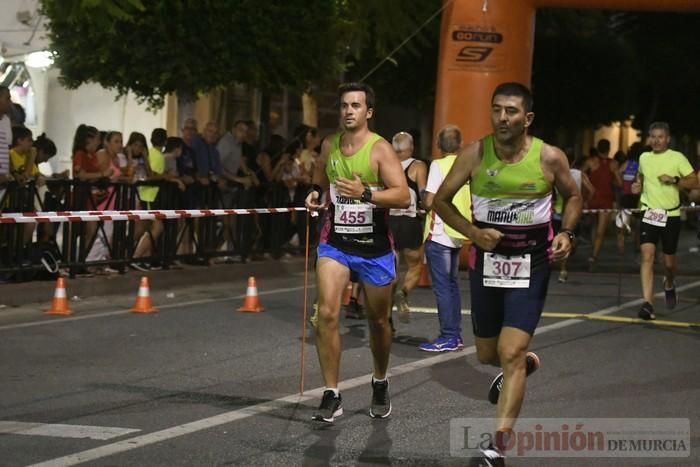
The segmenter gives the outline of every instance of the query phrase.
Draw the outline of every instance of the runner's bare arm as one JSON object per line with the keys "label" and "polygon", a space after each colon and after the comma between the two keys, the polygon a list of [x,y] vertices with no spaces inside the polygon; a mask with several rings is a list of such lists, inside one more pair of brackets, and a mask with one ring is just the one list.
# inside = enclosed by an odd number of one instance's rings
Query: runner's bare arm
{"label": "runner's bare arm", "polygon": [[676,182],[676,177],[664,174],[659,176],[659,180],[663,183],[670,185],[675,184],[681,189],[691,190],[698,187],[698,178],[694,172],[687,175],[682,177],[678,177],[678,179]]}
{"label": "runner's bare arm", "polygon": [[435,211],[446,223],[459,232],[468,237],[481,248],[487,251],[491,251],[503,237],[503,233],[493,229],[479,229],[459,213],[457,209],[452,203],[452,199],[460,188],[471,179],[472,173],[478,168],[480,161],[479,142],[474,142],[464,147],[456,159],[451,169],[433,198],[432,206]]}
{"label": "runner's bare arm", "polygon": [[[387,141],[381,139],[373,145],[370,155],[370,166],[377,171],[384,185],[384,189],[379,191],[373,191],[371,201],[375,205],[388,208],[407,208],[410,204],[410,196],[405,176],[399,159],[393,148]],[[339,194],[353,198],[360,198],[366,187],[356,173],[354,179],[347,179],[339,176],[335,181]]]}
{"label": "runner's bare arm", "polygon": [[425,190],[427,183],[427,171],[428,173],[427,165],[423,161],[417,160],[411,165],[411,169],[413,169],[413,173],[408,173],[416,183],[418,190],[418,200],[422,207],[421,195],[425,192]]}

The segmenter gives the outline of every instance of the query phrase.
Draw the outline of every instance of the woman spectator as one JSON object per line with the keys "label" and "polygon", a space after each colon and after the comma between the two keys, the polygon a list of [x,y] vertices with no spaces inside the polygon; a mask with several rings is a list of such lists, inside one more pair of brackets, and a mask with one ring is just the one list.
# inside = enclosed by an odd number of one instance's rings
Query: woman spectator
{"label": "woman spectator", "polygon": [[[121,131],[110,131],[105,133],[101,139],[103,147],[97,151],[97,158],[101,169],[110,171],[109,183],[104,190],[103,197],[96,206],[97,211],[112,211],[121,206],[117,206],[117,183],[129,183],[131,178],[123,175],[124,159]],[[110,247],[113,243],[114,221],[104,221],[90,252],[89,259],[104,260],[110,259]],[[94,270],[98,273],[116,273],[119,271],[106,266]]]}
{"label": "woman spectator", "polygon": [[[109,179],[113,183],[130,183],[133,179],[126,175],[129,166],[127,158],[123,152],[123,142],[122,133],[117,131],[110,131],[106,133],[104,140],[103,148],[97,151],[98,158],[102,163],[107,162],[112,169],[112,174]],[[115,200],[112,195],[104,203],[103,208],[107,210],[111,210],[115,209]],[[109,188],[110,196],[115,187],[111,186]]]}
{"label": "woman spectator", "polygon": [[294,132],[295,138],[301,142],[302,146],[301,153],[299,154],[300,168],[303,174],[311,177],[313,174],[313,170],[319,158],[320,141],[321,141],[316,128],[301,124]]}
{"label": "woman spectator", "polygon": [[[98,158],[97,151],[101,143],[101,136],[96,127],[80,124],[76,130],[73,142],[72,158],[73,178],[88,185],[79,185],[75,187],[73,204],[76,210],[93,210],[106,199],[105,187],[95,186],[99,180],[109,178],[112,174],[111,164],[104,154],[102,158]],[[80,246],[91,247],[94,241],[98,226],[97,222],[84,222],[77,225],[78,231],[83,233]],[[91,249],[85,257],[76,257],[77,261],[90,261],[98,259],[99,253]]]}
{"label": "woman spectator", "polygon": [[[85,181],[92,181],[111,176],[111,170],[105,170],[100,168],[101,164],[98,162],[97,151],[101,143],[99,131],[95,127],[82,124],[77,129],[74,137],[72,153],[73,177],[78,180]],[[88,206],[79,206],[83,208]]]}
{"label": "woman spectator", "polygon": [[[137,189],[139,197],[133,201],[133,209],[141,210],[147,208],[147,204],[143,202],[140,197],[145,186],[140,186],[141,182],[145,182],[151,174],[150,167],[148,163],[148,147],[145,135],[138,132],[132,132],[129,137],[125,147],[125,151],[129,165],[127,176],[132,176],[135,182],[139,185]],[[134,223],[133,239],[139,240],[145,229],[145,225],[143,221],[137,220]]]}

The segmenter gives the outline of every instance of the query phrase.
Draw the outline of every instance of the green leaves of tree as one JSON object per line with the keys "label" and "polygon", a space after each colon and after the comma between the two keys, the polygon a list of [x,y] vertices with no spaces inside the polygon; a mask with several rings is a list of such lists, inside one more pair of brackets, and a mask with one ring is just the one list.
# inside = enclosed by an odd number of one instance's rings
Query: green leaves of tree
{"label": "green leaves of tree", "polygon": [[166,95],[173,92],[191,96],[236,82],[248,83],[271,91],[286,85],[302,89],[320,76],[337,73],[340,69],[334,30],[336,11],[334,3],[326,0],[287,0],[283,1],[244,0],[151,0],[144,6],[140,0],[87,0],[68,2],[56,0],[43,0],[44,12],[50,20],[50,36],[56,56],[55,62],[61,70],[63,83],[72,89],[86,82],[96,82],[121,94],[132,92],[141,100],[156,108],[162,106]]}

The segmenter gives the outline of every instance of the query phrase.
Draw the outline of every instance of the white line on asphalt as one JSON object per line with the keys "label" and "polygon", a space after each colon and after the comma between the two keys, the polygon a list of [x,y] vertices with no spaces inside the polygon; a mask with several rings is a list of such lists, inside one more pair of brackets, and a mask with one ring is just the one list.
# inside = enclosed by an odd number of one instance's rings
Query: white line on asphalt
{"label": "white line on asphalt", "polygon": [[[69,322],[108,317],[131,313],[127,310],[117,310],[115,311],[99,312],[87,315],[78,316],[74,316],[66,318],[53,318],[46,320],[37,321],[0,326],[0,331],[55,324],[60,324]],[[158,310],[201,304],[246,298],[244,294],[234,296],[202,299],[156,306]],[[293,291],[303,290],[303,286],[301,287],[280,288],[258,293],[259,296],[271,295]],[[309,289],[314,289],[316,285],[309,285]]]}
{"label": "white line on asphalt", "polygon": [[[419,307],[411,306],[410,309],[411,313],[437,314],[437,308],[429,307]],[[467,309],[462,309],[461,312],[462,315],[469,315],[471,314],[471,310]]]}
{"label": "white line on asphalt", "polygon": [[87,438],[97,440],[108,440],[114,438],[141,431],[142,430],[125,428],[79,425],[34,423],[15,421],[0,421],[0,433],[5,434],[22,435],[41,436],[65,438],[74,438],[78,439]]}
{"label": "white line on asphalt", "polygon": [[[149,433],[80,452],[34,464],[28,467],[59,467],[75,465],[114,455],[211,428],[254,416],[267,413],[290,404],[300,403],[319,398],[322,394],[324,387],[319,387],[312,390],[306,391],[303,396],[296,394],[209,417],[184,424]],[[434,356],[400,365],[389,370],[389,374],[393,377],[473,354],[477,351],[473,345],[460,352],[453,352]],[[536,329],[537,335],[585,322],[579,319],[568,319]],[[339,389],[346,390],[368,384],[372,375],[371,373],[339,383]],[[641,304],[642,300],[638,299],[615,306],[596,311],[596,315],[607,315],[635,305]],[[678,288],[679,292],[700,286],[700,280]]]}

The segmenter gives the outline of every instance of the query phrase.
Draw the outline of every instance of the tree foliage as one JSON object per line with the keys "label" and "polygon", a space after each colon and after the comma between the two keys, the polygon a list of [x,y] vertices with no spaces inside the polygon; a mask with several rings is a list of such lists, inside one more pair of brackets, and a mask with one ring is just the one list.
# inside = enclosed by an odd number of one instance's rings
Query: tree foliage
{"label": "tree foliage", "polygon": [[[287,0],[283,2],[269,0],[125,0],[43,0],[43,9],[50,22],[50,34],[56,65],[61,69],[63,84],[72,89],[86,82],[95,82],[124,94],[130,91],[153,107],[162,106],[165,95],[172,92],[191,96],[236,82],[246,83],[265,90],[276,90],[286,85],[302,92],[311,85],[335,80],[361,56],[374,63],[419,26],[426,4],[439,6],[439,0]],[[404,49],[416,54],[416,44],[426,43],[424,38],[418,37]]]}
{"label": "tree foliage", "polygon": [[[445,4],[437,0],[77,0],[42,0],[44,11],[50,22],[50,36],[64,84],[72,88],[91,81],[122,93],[131,92],[154,107],[159,107],[168,93],[191,96],[239,81],[268,91],[286,86],[304,92],[313,84],[327,85],[345,73],[345,79],[359,79],[372,72],[367,81],[374,85],[383,100],[429,108],[434,94],[441,17],[426,21]],[[538,126],[553,129],[563,126],[578,128],[636,116],[635,124],[643,128],[653,119],[669,120],[677,130],[698,132],[690,104],[700,98],[700,64],[694,59],[700,51],[700,15],[618,12],[583,10],[539,10],[537,20],[533,74]],[[397,52],[393,50],[411,37]]]}
{"label": "tree foliage", "polygon": [[[352,50],[347,56],[346,78],[350,80],[359,80],[365,78],[372,84],[380,95],[382,100],[402,105],[417,106],[424,109],[433,105],[435,92],[437,63],[440,38],[440,17],[438,13],[442,5],[440,0],[418,0],[408,1],[391,0],[383,2],[373,2],[373,13],[377,18],[371,27],[365,28],[360,36],[363,47]],[[397,15],[397,10],[404,13]]]}
{"label": "tree foliage", "polygon": [[303,88],[321,76],[338,73],[341,64],[338,59],[335,21],[337,10],[333,2],[326,0],[286,0],[282,2],[254,0],[152,0],[142,4],[137,0],[89,0],[66,2],[59,0],[43,0],[43,9],[50,21],[50,37],[63,84],[73,89],[84,83],[95,82],[124,94],[129,91],[153,107],[161,107],[168,93],[193,96],[235,82],[247,83],[263,89],[274,90],[286,85]]}

